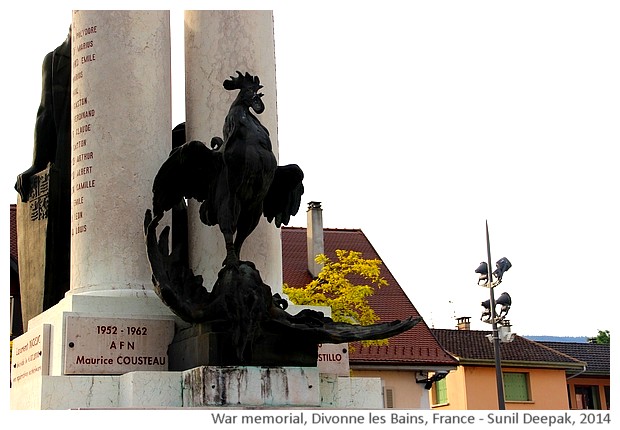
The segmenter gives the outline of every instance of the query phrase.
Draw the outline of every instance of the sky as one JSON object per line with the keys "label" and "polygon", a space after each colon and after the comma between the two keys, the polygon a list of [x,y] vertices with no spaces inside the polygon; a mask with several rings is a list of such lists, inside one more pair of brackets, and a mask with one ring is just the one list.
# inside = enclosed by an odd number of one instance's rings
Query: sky
{"label": "sky", "polygon": [[[610,1],[436,1],[328,2],[320,0],[311,3],[264,1],[148,2],[151,8],[172,9],[173,125],[184,120],[182,52],[182,9],[272,9],[274,13],[279,154],[280,164],[299,163],[305,174],[302,207],[289,226],[305,227],[307,201],[321,201],[325,228],[360,228],[430,327],[455,328],[455,317],[470,316],[473,330],[490,330],[490,326],[480,321],[481,302],[489,298],[489,290],[477,285],[476,267],[486,259],[485,221],[489,225],[492,262],[506,256],[513,264],[495,293],[508,292],[514,302],[509,314],[513,332],[521,335],[592,336],[616,326],[612,295],[618,288],[619,235],[618,165],[620,78],[618,6]],[[65,40],[74,3],[62,1],[37,4],[37,13],[29,14],[22,3],[11,3],[0,28],[11,67],[2,67],[3,97],[1,117],[6,151],[2,171],[1,201],[8,206],[18,198],[13,188],[16,176],[30,166],[32,159],[32,136],[41,87],[41,65],[44,55]],[[139,2],[79,2],[83,9],[140,9]]]}

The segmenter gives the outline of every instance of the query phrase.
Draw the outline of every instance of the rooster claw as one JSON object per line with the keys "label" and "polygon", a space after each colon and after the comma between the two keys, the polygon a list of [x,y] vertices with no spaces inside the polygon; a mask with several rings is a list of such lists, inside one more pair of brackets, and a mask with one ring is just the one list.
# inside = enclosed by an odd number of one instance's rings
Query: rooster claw
{"label": "rooster claw", "polygon": [[226,267],[239,268],[240,264],[240,260],[238,256],[235,251],[228,251],[227,255],[222,264],[222,267]]}

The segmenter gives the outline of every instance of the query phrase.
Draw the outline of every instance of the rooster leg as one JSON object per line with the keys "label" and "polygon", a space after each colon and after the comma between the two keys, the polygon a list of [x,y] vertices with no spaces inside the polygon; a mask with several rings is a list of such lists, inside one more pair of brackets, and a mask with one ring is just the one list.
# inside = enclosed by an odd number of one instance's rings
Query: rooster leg
{"label": "rooster leg", "polygon": [[260,212],[258,216],[252,218],[248,217],[240,218],[237,225],[237,231],[235,236],[234,245],[234,249],[238,257],[240,257],[241,251],[242,246],[245,240],[254,230],[258,224],[261,214],[260,216]]}
{"label": "rooster leg", "polygon": [[222,264],[222,266],[228,266],[239,267],[239,256],[235,249],[233,238],[233,235],[234,234],[222,231],[225,239],[226,247],[227,254],[225,259]]}
{"label": "rooster leg", "polygon": [[239,257],[237,253],[234,249],[232,249],[227,251],[227,255],[225,259],[222,264],[223,267],[238,267],[239,265]]}

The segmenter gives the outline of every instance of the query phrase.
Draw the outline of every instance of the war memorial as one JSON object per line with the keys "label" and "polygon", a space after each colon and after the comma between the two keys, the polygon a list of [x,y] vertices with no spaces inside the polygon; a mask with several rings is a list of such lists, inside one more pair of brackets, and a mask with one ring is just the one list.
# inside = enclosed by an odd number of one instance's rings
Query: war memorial
{"label": "war memorial", "polygon": [[334,345],[360,340],[387,338],[412,328],[418,320],[393,321],[364,327],[331,321],[328,308],[305,309],[289,304],[282,292],[282,253],[279,227],[298,211],[303,192],[303,165],[278,165],[278,152],[273,17],[270,11],[185,11],[186,122],[178,127],[171,123],[170,15],[168,11],[80,11],[73,11],[69,37],[45,61],[42,101],[36,121],[34,165],[17,178],[20,281],[25,334],[14,340],[11,373],[10,409],[148,409],[212,407],[266,408],[381,407],[381,387],[374,378],[351,378],[317,365],[318,345]]}

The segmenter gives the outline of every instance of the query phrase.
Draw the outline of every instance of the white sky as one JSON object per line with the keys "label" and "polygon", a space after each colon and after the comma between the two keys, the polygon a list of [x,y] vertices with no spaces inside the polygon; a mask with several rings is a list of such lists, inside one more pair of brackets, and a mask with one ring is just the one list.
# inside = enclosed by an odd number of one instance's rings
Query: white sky
{"label": "white sky", "polygon": [[[489,221],[493,262],[505,256],[514,264],[496,293],[509,292],[514,302],[509,315],[515,333],[526,335],[595,336],[599,329],[614,329],[616,319],[611,295],[619,289],[618,164],[620,79],[618,7],[611,1],[396,1],[343,3],[318,0],[310,3],[254,1],[250,2],[148,2],[152,8],[173,8],[173,125],[183,121],[183,64],[174,54],[182,40],[182,9],[264,8],[274,9],[280,154],[280,164],[297,163],[304,169],[306,191],[300,212],[289,225],[306,226],[306,201],[322,201],[325,228],[361,228],[428,324],[440,328],[454,328],[454,316],[472,316],[472,330],[491,328],[478,320],[489,290],[478,286],[474,269],[486,258],[485,219]],[[33,126],[41,88],[41,65],[44,55],[63,41],[68,31],[71,8],[141,8],[139,2],[47,2],[30,8],[21,3],[11,3],[0,28],[4,42],[2,125],[6,154],[3,158],[1,197],[5,205],[16,202],[15,176],[31,165]]]}

